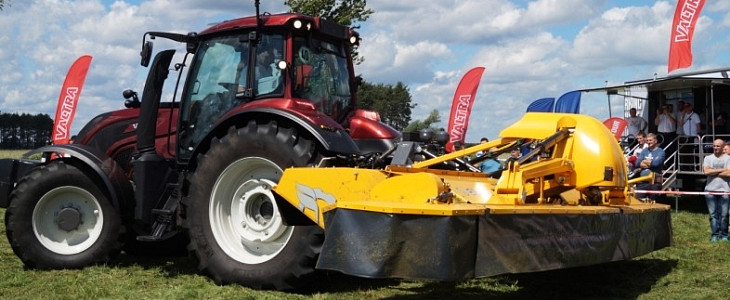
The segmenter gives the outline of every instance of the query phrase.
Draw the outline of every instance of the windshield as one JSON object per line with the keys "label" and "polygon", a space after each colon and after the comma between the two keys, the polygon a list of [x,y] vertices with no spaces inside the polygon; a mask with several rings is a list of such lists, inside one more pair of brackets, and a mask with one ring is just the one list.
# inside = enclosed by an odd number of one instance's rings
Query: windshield
{"label": "windshield", "polygon": [[[263,34],[257,48],[256,56],[250,56],[253,44],[237,35],[215,38],[201,42],[195,56],[191,71],[188,77],[182,101],[181,114],[181,130],[179,134],[179,153],[183,156],[190,153],[209,132],[221,116],[244,101],[250,100],[255,97],[265,97],[283,94],[283,72],[277,68],[275,62],[281,60],[284,47],[284,36],[279,34]],[[248,69],[252,59],[255,66],[253,73]],[[249,80],[249,76],[254,76],[254,80]]]}
{"label": "windshield", "polygon": [[309,44],[304,37],[295,37],[293,46],[294,52],[294,67],[295,81],[293,92],[295,97],[311,100],[319,111],[331,116],[338,121],[352,108],[352,97],[350,89],[350,76],[346,54],[342,46],[325,41],[314,39]]}

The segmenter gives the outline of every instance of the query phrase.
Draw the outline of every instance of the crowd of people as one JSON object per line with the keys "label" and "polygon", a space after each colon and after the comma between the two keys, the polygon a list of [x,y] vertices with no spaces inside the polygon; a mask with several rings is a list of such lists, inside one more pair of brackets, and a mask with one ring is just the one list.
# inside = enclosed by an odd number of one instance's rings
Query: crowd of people
{"label": "crowd of people", "polygon": [[[704,195],[709,216],[711,233],[710,242],[729,242],[728,231],[730,224],[730,189],[730,144],[719,138],[713,141],[713,153],[704,157],[702,164],[703,173],[707,176],[704,191],[708,193]],[[666,154],[663,148],[659,146],[655,133],[645,134],[639,131],[636,136],[637,147],[628,160],[628,164],[632,171],[630,177],[653,175],[649,181],[643,181],[637,184],[637,191],[661,191],[663,180],[663,171]],[[637,193],[636,197],[643,201],[656,201],[659,194],[649,193]]]}
{"label": "crowd of people", "polygon": [[[704,190],[704,196],[709,216],[711,234],[709,242],[729,242],[728,231],[730,223],[730,144],[720,138],[713,140],[712,154],[706,155],[702,161],[702,171],[707,178]],[[636,111],[633,107],[627,120],[627,129],[636,145],[628,160],[628,164],[631,169],[631,176],[646,176],[651,173],[653,177],[648,181],[643,181],[637,185],[637,191],[645,191],[660,190],[663,181],[662,174],[664,166],[664,161],[668,153],[675,151],[676,147],[667,147],[667,152],[658,144],[657,135],[653,133],[644,134],[646,120],[636,115]],[[664,105],[658,110],[654,120],[657,130],[663,137],[665,142],[669,143],[679,136],[696,136],[702,132],[700,116],[692,110],[691,104],[679,101],[680,113],[675,115],[671,104]],[[712,127],[715,134],[727,134],[726,123],[727,116],[723,112],[718,112],[708,121],[708,125]],[[655,201],[659,194],[649,193],[637,193],[637,198],[643,201]]]}

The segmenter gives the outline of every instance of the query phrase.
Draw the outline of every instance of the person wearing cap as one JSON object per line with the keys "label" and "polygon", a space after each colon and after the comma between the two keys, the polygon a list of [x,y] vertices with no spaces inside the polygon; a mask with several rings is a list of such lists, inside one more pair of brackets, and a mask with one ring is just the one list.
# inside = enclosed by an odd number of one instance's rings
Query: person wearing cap
{"label": "person wearing cap", "polygon": [[692,105],[689,103],[685,103],[683,113],[679,121],[682,127],[683,134],[687,136],[695,136],[699,134],[701,130],[701,121],[699,115],[695,113],[692,109]]}

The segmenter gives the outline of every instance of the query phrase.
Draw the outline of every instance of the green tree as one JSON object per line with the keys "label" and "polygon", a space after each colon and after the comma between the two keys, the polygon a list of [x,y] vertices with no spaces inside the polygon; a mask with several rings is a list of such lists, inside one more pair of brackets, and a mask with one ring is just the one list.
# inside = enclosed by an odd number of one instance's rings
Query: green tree
{"label": "green tree", "polygon": [[28,149],[35,148],[48,144],[53,125],[53,121],[48,114],[44,114],[32,115],[25,113],[20,114],[16,113],[0,113],[0,149]]}
{"label": "green tree", "polygon": [[374,11],[366,7],[366,0],[286,0],[285,4],[291,8],[289,12],[295,12],[315,16],[319,16],[323,18],[337,23],[341,25],[351,27],[357,22],[365,22]]}
{"label": "green tree", "polygon": [[[285,5],[290,6],[290,12],[294,12],[314,16],[318,16],[337,23],[341,25],[353,28],[359,28],[358,22],[365,22],[374,11],[366,7],[366,0],[285,0]],[[357,65],[363,62],[364,58],[359,56],[356,45],[352,52],[353,60]]]}
{"label": "green tree", "polygon": [[435,109],[431,111],[428,117],[423,120],[416,120],[410,123],[404,130],[404,132],[417,132],[423,129],[428,128],[432,128],[435,132],[436,128],[432,126],[432,125],[441,121],[438,110]]}
{"label": "green tree", "polygon": [[377,84],[373,84],[363,81],[358,90],[358,104],[360,108],[375,111],[379,113],[383,122],[391,126],[397,130],[402,130],[408,125],[411,119],[411,109],[415,107],[411,102],[411,95],[406,85],[399,81],[396,85]]}

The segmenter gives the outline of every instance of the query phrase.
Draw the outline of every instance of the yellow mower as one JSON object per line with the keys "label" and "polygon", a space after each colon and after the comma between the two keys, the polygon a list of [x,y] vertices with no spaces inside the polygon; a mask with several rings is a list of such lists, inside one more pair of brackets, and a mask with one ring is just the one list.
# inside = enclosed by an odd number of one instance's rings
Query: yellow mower
{"label": "yellow mower", "polygon": [[[634,195],[627,176],[627,168],[622,149],[608,129],[596,119],[583,115],[551,113],[527,113],[521,120],[502,131],[497,140],[422,161],[410,160],[420,147],[411,142],[401,142],[393,153],[392,163],[381,170],[360,168],[287,168],[273,190],[278,200],[286,200],[325,231],[325,239],[317,265],[318,269],[336,270],[352,275],[377,278],[390,277],[416,279],[457,280],[508,273],[521,273],[582,266],[629,259],[672,245],[672,231],[669,205],[640,202]],[[518,159],[508,161],[500,178],[490,178],[481,172],[445,170],[433,167],[495,147],[501,152],[519,146],[525,154]]]}

